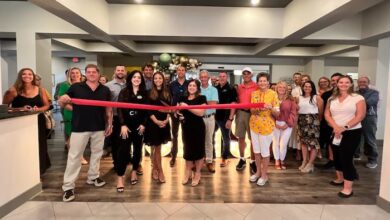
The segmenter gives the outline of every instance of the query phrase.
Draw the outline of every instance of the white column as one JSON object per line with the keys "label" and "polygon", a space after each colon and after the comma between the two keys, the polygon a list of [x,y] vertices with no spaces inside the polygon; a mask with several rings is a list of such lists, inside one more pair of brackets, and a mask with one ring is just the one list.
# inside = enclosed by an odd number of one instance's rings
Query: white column
{"label": "white column", "polygon": [[27,67],[32,69],[36,72],[36,35],[34,32],[21,30],[21,31],[16,32],[16,40],[17,62],[17,69],[18,71],[23,68]]}
{"label": "white column", "polygon": [[378,53],[378,49],[377,47],[365,46],[361,45],[359,49],[359,55],[358,72],[359,76],[365,75],[366,76],[370,77],[371,84],[375,86],[376,78],[377,59]]}
{"label": "white column", "polygon": [[24,31],[18,31],[16,34],[17,63],[17,71],[25,67],[28,67],[34,70],[34,72],[42,76],[42,86],[46,88],[50,92],[52,87],[51,70],[51,39],[39,39],[34,32]]}
{"label": "white column", "polygon": [[36,73],[42,76],[42,79],[41,86],[47,89],[48,92],[52,91],[52,62],[51,64],[52,57],[52,51],[51,53],[52,48],[51,39],[38,39],[40,38],[36,39]]}
{"label": "white column", "polygon": [[[319,78],[322,76],[324,76],[325,66],[324,58],[312,58],[310,59],[309,59],[305,66],[305,70],[304,68],[305,73],[311,76],[311,79],[315,84],[317,88],[317,83]],[[317,89],[318,91],[318,88]]]}
{"label": "white column", "polygon": [[390,211],[390,147],[390,115],[388,114],[386,115],[389,111],[385,109],[390,109],[390,96],[388,95],[390,91],[389,85],[390,55],[390,38],[387,38],[379,40],[378,47],[377,70],[376,75],[377,81],[376,85],[380,92],[382,98],[381,102],[381,106],[378,112],[378,129],[377,136],[384,138],[382,159],[380,188],[378,201],[378,205]]}
{"label": "white column", "polygon": [[4,81],[3,80],[3,76],[2,78],[3,74],[2,61],[3,60],[1,52],[2,47],[2,43],[0,40],[0,93],[1,91],[0,98],[0,104],[1,104],[3,100],[3,96],[5,91],[3,91],[2,86]]}
{"label": "white column", "polygon": [[381,99],[379,104],[378,115],[378,124],[377,139],[383,139],[385,135],[384,136],[385,126],[385,120],[387,105],[388,101],[387,101],[389,73],[389,68],[390,46],[390,38],[387,38],[379,40],[378,45],[377,61],[376,70],[376,79],[378,79],[375,84],[376,88],[380,91],[380,97]]}

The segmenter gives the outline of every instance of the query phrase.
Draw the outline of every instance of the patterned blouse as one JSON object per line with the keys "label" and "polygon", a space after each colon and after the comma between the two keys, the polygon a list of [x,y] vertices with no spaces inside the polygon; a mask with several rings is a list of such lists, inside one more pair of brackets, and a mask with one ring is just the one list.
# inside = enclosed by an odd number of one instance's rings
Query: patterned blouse
{"label": "patterned blouse", "polygon": [[[258,133],[262,135],[269,135],[272,133],[275,126],[275,119],[273,118],[271,109],[269,110],[264,110],[259,112],[259,114],[253,114],[251,115],[249,125],[252,132]],[[259,90],[254,91],[251,95],[251,103],[260,103],[271,104],[274,109],[279,109],[280,105],[280,103],[277,94],[273,90],[269,89],[267,91],[263,92]]]}

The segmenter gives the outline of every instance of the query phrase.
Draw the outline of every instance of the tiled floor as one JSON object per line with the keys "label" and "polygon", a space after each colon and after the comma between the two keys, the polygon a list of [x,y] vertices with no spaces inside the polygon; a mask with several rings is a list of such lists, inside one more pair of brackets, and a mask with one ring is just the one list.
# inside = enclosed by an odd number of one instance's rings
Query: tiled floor
{"label": "tiled floor", "polygon": [[283,220],[334,220],[338,219],[345,220],[390,220],[390,214],[375,205],[328,205],[306,204],[264,204],[242,203],[122,203],[100,202],[73,202],[69,203],[59,202],[48,202],[30,201],[21,206],[5,217],[4,220],[23,220],[72,219],[97,219],[101,220],[106,219],[116,219],[121,220],[134,219],[151,220],[168,219],[221,219],[225,220],[234,219],[250,219]]}

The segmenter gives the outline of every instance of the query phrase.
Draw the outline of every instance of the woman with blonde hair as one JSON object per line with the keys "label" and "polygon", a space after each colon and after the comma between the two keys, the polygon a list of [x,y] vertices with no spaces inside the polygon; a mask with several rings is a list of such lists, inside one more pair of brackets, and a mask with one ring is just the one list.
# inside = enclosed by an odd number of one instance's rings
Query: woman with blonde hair
{"label": "woman with blonde hair", "polygon": [[281,81],[276,84],[276,91],[280,104],[280,113],[278,117],[276,117],[275,130],[274,128],[273,137],[272,148],[275,161],[275,168],[279,170],[282,169],[286,169],[284,161],[286,156],[287,150],[287,145],[289,141],[292,132],[292,128],[296,125],[297,113],[297,105],[294,99],[288,92],[288,87],[286,82]]}
{"label": "woman with blonde hair", "polygon": [[38,115],[38,130],[39,152],[40,172],[41,176],[51,165],[47,149],[46,128],[46,122],[45,117],[43,112],[48,110],[50,105],[44,88],[40,88],[36,83],[36,76],[34,72],[31,68],[24,68],[19,71],[16,80],[13,86],[8,90],[6,92],[3,99],[3,103],[8,105],[14,109],[24,111],[29,111],[40,112]]}
{"label": "woman with blonde hair", "polygon": [[[59,85],[59,89],[58,94],[59,97],[67,93],[67,92],[72,84],[76,83],[80,83],[82,81],[82,77],[81,70],[77,67],[73,67],[69,69],[67,76],[67,81]],[[72,128],[71,124],[72,118],[72,105],[69,104],[65,106],[64,111],[63,117],[64,127],[65,140],[65,144],[68,150],[69,150],[70,144],[70,137]],[[80,160],[83,165],[89,164],[88,163],[88,161],[82,156]]]}
{"label": "woman with blonde hair", "polygon": [[321,96],[324,92],[328,91],[332,88],[331,85],[330,79],[324,76],[323,76],[319,78],[318,83],[319,88],[317,92],[317,95]]}

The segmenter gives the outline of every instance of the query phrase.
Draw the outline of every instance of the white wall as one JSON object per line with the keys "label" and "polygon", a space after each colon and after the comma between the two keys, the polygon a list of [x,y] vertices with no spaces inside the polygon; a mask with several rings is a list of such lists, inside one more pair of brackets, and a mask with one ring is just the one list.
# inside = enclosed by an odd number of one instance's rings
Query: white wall
{"label": "white wall", "polygon": [[2,84],[2,96],[7,89],[12,85],[13,85],[16,80],[18,71],[17,68],[17,60],[16,55],[4,53],[2,53],[1,58]]}

